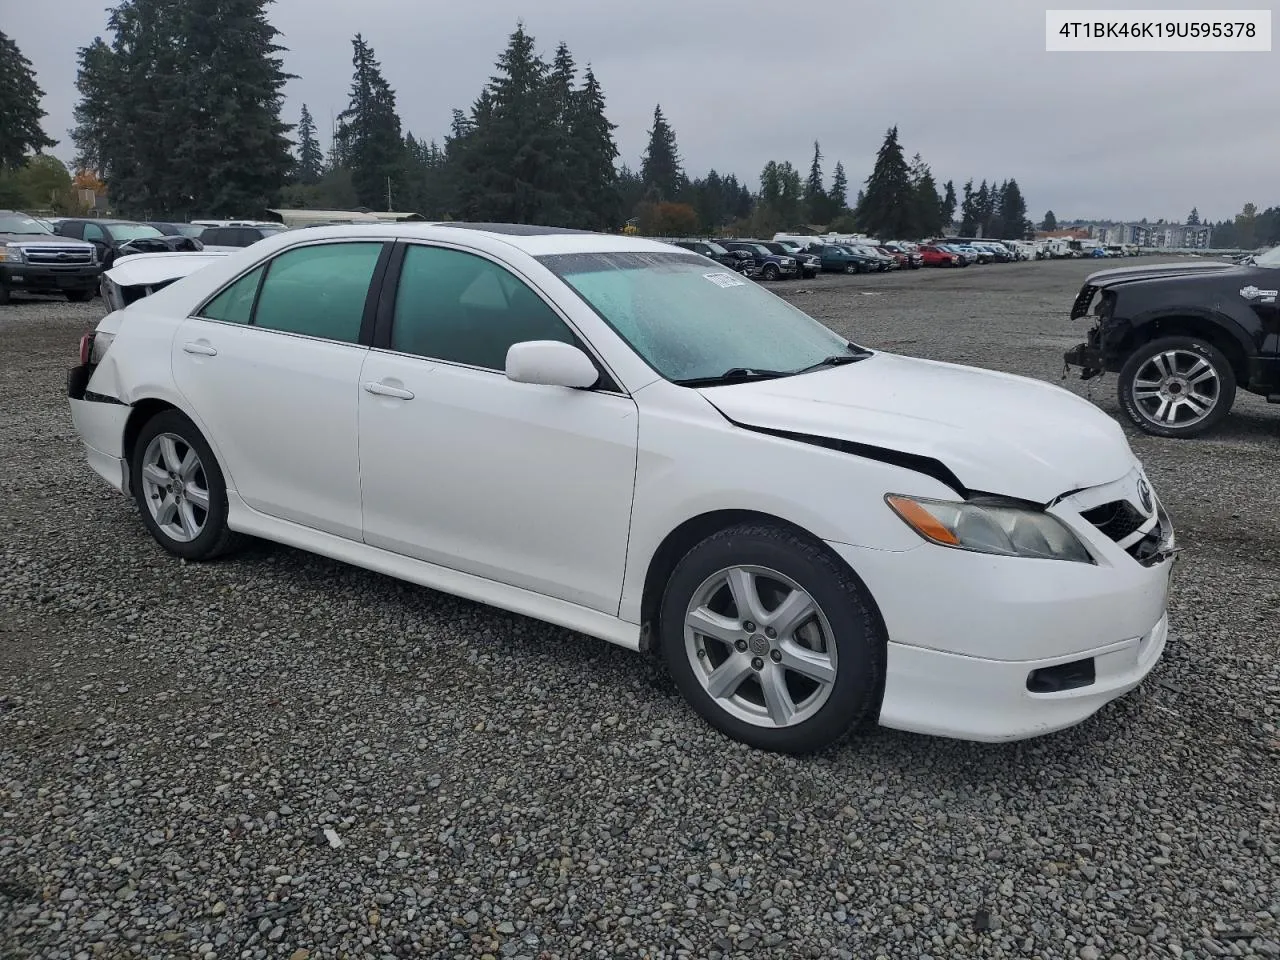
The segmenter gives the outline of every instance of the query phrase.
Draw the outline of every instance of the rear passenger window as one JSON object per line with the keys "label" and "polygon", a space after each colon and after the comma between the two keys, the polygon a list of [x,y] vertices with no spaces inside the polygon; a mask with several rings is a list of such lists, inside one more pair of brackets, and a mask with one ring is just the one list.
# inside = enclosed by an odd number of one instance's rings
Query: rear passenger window
{"label": "rear passenger window", "polygon": [[375,267],[383,247],[378,241],[313,245],[288,251],[271,260],[262,286],[253,320],[254,326],[349,343],[358,343],[365,304]]}
{"label": "rear passenger window", "polygon": [[260,267],[245,275],[225,289],[206,305],[200,312],[200,316],[209,319],[244,324],[250,321],[255,296],[265,267]]}

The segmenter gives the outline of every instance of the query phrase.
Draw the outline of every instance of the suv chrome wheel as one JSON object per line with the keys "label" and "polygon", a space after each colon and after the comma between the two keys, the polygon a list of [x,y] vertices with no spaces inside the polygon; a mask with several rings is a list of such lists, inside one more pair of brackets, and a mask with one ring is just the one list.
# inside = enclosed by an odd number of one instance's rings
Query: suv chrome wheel
{"label": "suv chrome wheel", "polygon": [[1150,357],[1138,370],[1132,386],[1132,395],[1136,409],[1146,418],[1157,425],[1183,428],[1195,426],[1211,413],[1221,398],[1221,382],[1217,370],[1203,355],[1184,349],[1169,349]]}
{"label": "suv chrome wheel", "polygon": [[696,679],[725,712],[751,725],[778,728],[802,723],[820,710],[830,696],[837,673],[837,652],[831,625],[812,596],[791,579],[777,571],[757,566],[735,566],[710,575],[695,592],[685,612],[685,648]]}

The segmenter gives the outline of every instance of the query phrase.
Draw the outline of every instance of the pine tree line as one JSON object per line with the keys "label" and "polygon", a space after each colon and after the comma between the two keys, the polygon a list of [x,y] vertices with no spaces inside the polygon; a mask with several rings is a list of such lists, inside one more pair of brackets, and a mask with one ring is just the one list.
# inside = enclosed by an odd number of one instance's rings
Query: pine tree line
{"label": "pine tree line", "polygon": [[[1027,206],[1016,180],[1011,179],[1000,182],[982,180],[976,191],[971,179],[965,183],[960,208],[960,221],[959,232],[961,236],[980,236],[998,239],[1020,239],[1034,234],[1034,225],[1027,217]],[[1052,217],[1051,210],[1045,219]]]}
{"label": "pine tree line", "polygon": [[[495,64],[495,71],[468,110],[456,109],[442,142],[423,140],[402,128],[395,95],[369,42],[360,34],[352,40],[352,78],[348,103],[338,116],[327,157],[309,107],[303,104],[292,151],[280,110],[284,73],[276,32],[266,19],[267,0],[124,0],[109,14],[108,35],[80,50],[75,131],[78,163],[102,174],[118,212],[133,216],[260,215],[269,206],[409,210],[436,219],[531,222],[612,231],[629,222],[649,234],[732,231],[764,234],[806,223],[900,238],[939,234],[951,223],[958,203],[950,180],[941,188],[919,153],[907,162],[895,127],[887,133],[870,176],[852,203],[844,164],[836,162],[828,184],[821,145],[815,141],[806,171],[785,160],[765,164],[755,193],[733,174],[686,175],[674,129],[658,104],[638,169],[621,164],[601,85],[589,65],[581,71],[563,42],[549,61],[538,52],[534,38],[519,24]],[[974,232],[1020,234],[1026,210],[1015,180],[965,190],[960,224]],[[29,138],[29,149],[49,145]]]}
{"label": "pine tree line", "polygon": [[77,88],[80,94],[72,137],[78,149],[77,165],[96,170],[109,185],[113,206],[123,214],[143,217],[240,216],[269,207],[292,165],[287,125],[279,119],[283,88],[290,76],[283,69],[277,30],[266,20],[264,0],[125,0],[109,14],[110,43],[100,37],[78,52]]}

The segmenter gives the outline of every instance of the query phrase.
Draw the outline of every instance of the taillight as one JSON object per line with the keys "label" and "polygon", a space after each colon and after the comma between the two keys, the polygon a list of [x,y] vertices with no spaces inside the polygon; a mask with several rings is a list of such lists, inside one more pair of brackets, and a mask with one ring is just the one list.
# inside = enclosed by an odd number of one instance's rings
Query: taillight
{"label": "taillight", "polygon": [[94,337],[94,333],[87,333],[81,337],[79,345],[79,356],[81,365],[89,365],[92,353],[92,346]]}

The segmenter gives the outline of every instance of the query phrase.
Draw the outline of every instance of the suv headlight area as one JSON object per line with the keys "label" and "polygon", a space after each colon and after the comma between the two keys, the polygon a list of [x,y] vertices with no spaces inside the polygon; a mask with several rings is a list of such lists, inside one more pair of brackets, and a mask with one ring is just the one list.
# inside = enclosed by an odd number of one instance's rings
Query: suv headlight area
{"label": "suv headlight area", "polygon": [[15,264],[20,264],[26,262],[21,247],[15,244],[6,244],[0,247],[0,262],[5,262]]}
{"label": "suv headlight area", "polygon": [[929,542],[950,548],[1003,556],[1095,563],[1093,558],[1079,538],[1057,518],[1041,510],[993,501],[945,501],[891,494],[885,497],[886,503],[908,526]]}

